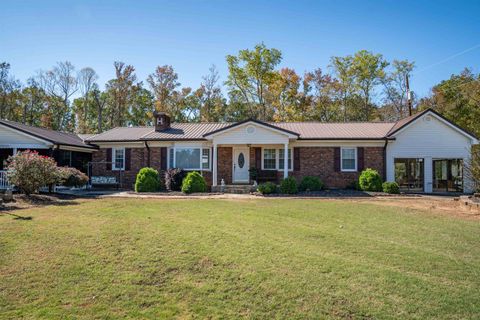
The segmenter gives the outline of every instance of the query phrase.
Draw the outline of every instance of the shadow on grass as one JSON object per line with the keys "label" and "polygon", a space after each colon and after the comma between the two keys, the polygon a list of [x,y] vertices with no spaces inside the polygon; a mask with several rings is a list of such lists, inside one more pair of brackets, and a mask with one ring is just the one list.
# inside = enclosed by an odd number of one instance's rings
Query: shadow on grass
{"label": "shadow on grass", "polygon": [[3,215],[5,215],[12,216],[14,220],[31,220],[34,218],[31,216],[22,216],[12,213],[11,213],[7,211],[0,211],[0,216]]}

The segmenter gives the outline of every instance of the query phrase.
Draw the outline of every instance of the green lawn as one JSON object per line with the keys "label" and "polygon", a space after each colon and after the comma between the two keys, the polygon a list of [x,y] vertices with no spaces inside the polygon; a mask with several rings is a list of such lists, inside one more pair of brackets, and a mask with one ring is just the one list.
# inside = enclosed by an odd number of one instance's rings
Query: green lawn
{"label": "green lawn", "polygon": [[480,318],[480,222],[399,208],[362,203],[320,200],[259,199],[255,200],[178,200],[105,199],[101,200],[82,200],[67,206],[51,206],[15,211],[17,215],[33,218],[29,220],[15,219],[13,215],[0,214],[0,319],[102,319],[129,318],[133,319],[208,318],[301,319],[309,318],[330,319],[476,319]]}

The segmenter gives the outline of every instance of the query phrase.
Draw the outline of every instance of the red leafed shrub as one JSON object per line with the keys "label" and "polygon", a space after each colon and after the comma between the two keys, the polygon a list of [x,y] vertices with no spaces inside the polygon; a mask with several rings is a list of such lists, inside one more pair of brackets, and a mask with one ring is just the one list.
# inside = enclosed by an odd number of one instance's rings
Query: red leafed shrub
{"label": "red leafed shrub", "polygon": [[38,192],[39,188],[59,182],[60,178],[57,168],[56,162],[50,157],[40,155],[34,151],[26,150],[28,151],[18,152],[15,156],[10,156],[7,160],[7,178],[10,184],[15,185],[21,191],[27,195]]}
{"label": "red leafed shrub", "polygon": [[69,167],[60,167],[56,170],[58,170],[60,179],[59,184],[60,182],[63,186],[70,187],[81,187],[85,186],[88,182],[89,179],[87,175],[80,171],[75,168]]}

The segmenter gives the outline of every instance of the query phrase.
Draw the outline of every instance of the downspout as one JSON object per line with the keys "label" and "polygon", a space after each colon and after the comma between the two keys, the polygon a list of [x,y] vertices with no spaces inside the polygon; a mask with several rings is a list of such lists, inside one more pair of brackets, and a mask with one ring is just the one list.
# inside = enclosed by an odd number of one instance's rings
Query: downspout
{"label": "downspout", "polygon": [[147,141],[144,142],[144,143],[147,150],[147,166],[150,167],[150,148]]}
{"label": "downspout", "polygon": [[386,181],[387,177],[387,152],[388,138],[385,138],[385,143],[383,149],[384,166],[383,167],[383,180]]}

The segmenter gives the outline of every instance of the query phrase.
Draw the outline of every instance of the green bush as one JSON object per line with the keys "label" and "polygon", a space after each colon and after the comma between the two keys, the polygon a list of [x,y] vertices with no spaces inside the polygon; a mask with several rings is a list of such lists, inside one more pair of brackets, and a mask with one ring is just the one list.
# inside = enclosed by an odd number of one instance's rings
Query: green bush
{"label": "green bush", "polygon": [[158,171],[152,168],[146,167],[140,170],[136,176],[135,189],[136,192],[154,192],[159,190],[160,184]]}
{"label": "green bush", "polygon": [[194,171],[189,173],[188,173],[186,177],[183,180],[181,191],[188,194],[190,193],[201,192],[206,192],[206,183],[204,178],[198,172]]}
{"label": "green bush", "polygon": [[276,193],[277,189],[277,185],[271,182],[267,182],[259,185],[258,184],[257,191],[263,194],[269,194]]}
{"label": "green bush", "polygon": [[305,176],[299,185],[299,190],[302,191],[318,191],[322,190],[324,186],[322,182],[318,177],[310,176]]}
{"label": "green bush", "polygon": [[366,191],[382,191],[382,180],[379,174],[376,170],[369,168],[368,168],[363,171],[362,172],[359,178],[359,185],[361,190]]}
{"label": "green bush", "polygon": [[286,194],[295,194],[298,192],[298,188],[296,180],[292,177],[288,177],[284,179],[283,179],[280,185],[280,189],[281,193]]}
{"label": "green bush", "polygon": [[399,185],[395,182],[384,182],[382,186],[383,190],[383,192],[391,194],[399,194],[400,192]]}

